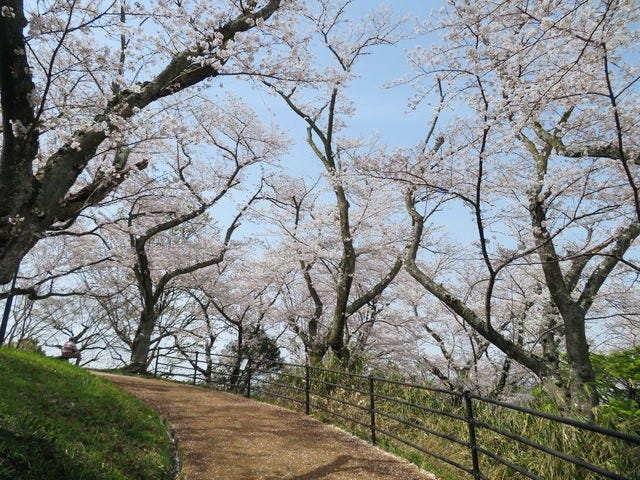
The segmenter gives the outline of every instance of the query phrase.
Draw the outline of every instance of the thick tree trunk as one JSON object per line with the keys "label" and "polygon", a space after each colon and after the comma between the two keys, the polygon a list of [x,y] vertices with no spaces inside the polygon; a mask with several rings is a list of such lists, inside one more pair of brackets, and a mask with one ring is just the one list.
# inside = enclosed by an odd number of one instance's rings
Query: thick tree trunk
{"label": "thick tree trunk", "polygon": [[[36,185],[32,178],[32,165],[38,151],[38,133],[30,97],[35,88],[30,71],[27,55],[28,50],[22,30],[28,24],[24,14],[22,0],[9,0],[2,3],[3,12],[0,16],[0,94],[2,121],[2,149],[0,157],[0,194],[2,198],[0,205],[0,284],[9,282],[21,259],[36,242],[37,238],[32,232],[31,218],[33,189]],[[9,9],[14,15],[4,15],[4,8]]]}
{"label": "thick tree trunk", "polygon": [[0,284],[4,284],[10,282],[15,271],[22,259],[37,242],[39,238],[32,235],[25,234],[24,232],[17,233],[11,228],[0,228]]}
{"label": "thick tree trunk", "polygon": [[[336,301],[331,328],[328,335],[327,342],[334,355],[339,359],[343,359],[344,349],[344,339],[346,324],[348,316],[347,311],[356,265],[356,256],[350,224],[349,215],[350,206],[342,185],[336,184],[334,188],[339,216],[341,237],[343,249],[338,274],[338,282],[336,288]],[[331,162],[331,168],[327,168],[330,174],[335,174],[334,166]]]}
{"label": "thick tree trunk", "polygon": [[542,347],[543,355],[544,360],[551,366],[554,371],[559,370],[559,354],[557,342],[558,337],[557,332],[559,325],[559,313],[550,301],[545,307],[543,312],[542,331],[540,335],[540,343]]}
{"label": "thick tree trunk", "polygon": [[243,345],[244,333],[243,326],[240,321],[237,325],[236,350],[236,358],[234,359],[234,363],[229,382],[232,387],[237,387],[240,385],[241,373],[241,365],[244,355],[244,349]]}
{"label": "thick tree trunk", "polygon": [[[550,193],[543,191],[547,173],[549,159],[552,153],[553,146],[548,141],[540,151],[526,136],[520,135],[522,140],[536,162],[536,178],[529,197],[529,209],[533,236],[537,245],[537,252],[548,292],[562,320],[569,366],[569,383],[568,387],[569,401],[568,410],[592,418],[592,410],[598,403],[598,396],[595,387],[595,376],[591,364],[585,329],[585,319],[590,303],[581,299],[577,301],[572,297],[572,292],[588,260],[576,264],[575,271],[571,270],[569,274],[564,273],[560,264],[560,258],[554,242],[554,238],[547,226],[547,199]],[[606,279],[606,275],[594,282],[593,278],[586,282],[589,292],[595,293]],[[611,264],[612,269],[617,261]],[[564,116],[560,123],[564,123]],[[556,371],[556,376],[560,373]]]}
{"label": "thick tree trunk", "polygon": [[592,367],[588,343],[585,332],[585,315],[580,313],[564,316],[564,322],[566,330],[565,341],[569,367],[569,379],[570,407],[572,411],[579,412],[588,417],[592,417],[592,408],[598,405],[599,400],[595,384],[595,374]]}
{"label": "thick tree trunk", "polygon": [[538,254],[545,279],[546,287],[562,319],[565,338],[565,344],[569,366],[569,384],[568,392],[570,396],[568,408],[572,411],[590,417],[592,416],[592,408],[598,405],[598,396],[595,387],[595,375],[591,365],[589,347],[586,337],[585,320],[587,309],[582,307],[579,301],[575,301],[571,294],[572,282],[568,282],[560,266],[559,258],[551,235],[545,226],[546,220],[546,209],[543,201],[539,195],[530,197],[530,209],[534,236],[538,245]]}
{"label": "thick tree trunk", "polygon": [[312,345],[307,347],[307,354],[310,365],[315,366],[321,366],[323,362],[324,357],[328,349],[325,345]]}
{"label": "thick tree trunk", "polygon": [[411,244],[407,248],[404,264],[407,272],[430,293],[463,319],[472,328],[486,340],[499,349],[508,357],[513,359],[527,368],[537,376],[542,379],[552,374],[548,370],[548,366],[541,357],[532,352],[526,350],[519,344],[504,336],[492,326],[491,319],[483,318],[443,285],[437,282],[417,265],[416,261],[417,255],[423,235],[425,218],[416,210],[412,191],[408,191],[405,195],[407,209],[413,220],[413,231]]}
{"label": "thick tree trunk", "polygon": [[560,353],[558,347],[561,329],[559,328],[562,320],[556,307],[555,307],[551,301],[545,306],[543,313],[542,330],[540,336],[540,343],[542,347],[542,356],[548,367],[551,374],[542,381],[543,388],[561,409],[570,404],[570,393],[566,381],[561,374],[560,363]]}
{"label": "thick tree trunk", "polygon": [[[23,31],[27,23],[22,0],[6,0],[2,2],[3,13],[0,17],[0,94],[2,122],[2,151],[0,157],[0,284],[8,283],[23,257],[46,234],[48,229],[60,222],[73,222],[82,209],[98,203],[126,177],[126,167],[114,158],[114,174],[105,178],[97,177],[77,192],[70,193],[75,183],[108,135],[121,127],[113,123],[112,117],[126,120],[151,103],[197,84],[208,78],[217,76],[219,72],[207,63],[194,67],[193,57],[202,52],[190,48],[176,54],[155,77],[133,89],[124,91],[112,99],[102,113],[94,117],[95,125],[107,125],[98,129],[92,127],[71,132],[73,140],[62,145],[45,162],[35,175],[32,168],[39,148],[38,116],[32,103],[32,92],[43,90],[35,85],[28,61],[29,50]],[[210,32],[221,35],[223,42],[232,41],[236,34],[253,29],[258,19],[266,20],[280,8],[281,0],[271,0],[254,10],[256,2],[248,2],[253,6]],[[10,9],[11,15],[5,15],[4,8]]]}
{"label": "thick tree trunk", "polygon": [[133,340],[131,353],[130,362],[126,369],[131,372],[138,373],[145,373],[149,362],[148,358],[151,344],[151,338],[158,316],[152,307],[143,309],[141,313],[140,321]]}

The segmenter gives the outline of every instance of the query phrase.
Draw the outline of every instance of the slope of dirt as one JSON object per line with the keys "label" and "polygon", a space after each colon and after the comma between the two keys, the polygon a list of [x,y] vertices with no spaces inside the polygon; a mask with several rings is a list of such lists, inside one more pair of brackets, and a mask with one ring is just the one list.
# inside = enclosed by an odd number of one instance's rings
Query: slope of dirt
{"label": "slope of dirt", "polygon": [[421,471],[409,463],[386,453],[349,434],[304,415],[227,393],[210,391],[190,386],[154,380],[106,374],[102,375],[156,408],[171,425],[178,440],[183,473],[187,480],[311,480],[320,479],[343,480],[435,480],[434,476]]}

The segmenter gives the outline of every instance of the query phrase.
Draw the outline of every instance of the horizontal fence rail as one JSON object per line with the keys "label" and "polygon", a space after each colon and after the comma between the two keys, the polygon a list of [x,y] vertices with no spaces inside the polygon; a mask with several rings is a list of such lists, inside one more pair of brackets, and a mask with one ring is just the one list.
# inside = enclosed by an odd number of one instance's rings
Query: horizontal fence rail
{"label": "horizontal fence rail", "polygon": [[[186,352],[164,354],[159,349],[151,365],[156,376],[224,390],[279,403],[286,407],[314,414],[367,438],[373,445],[381,443],[402,452],[415,452],[436,459],[469,475],[475,480],[489,480],[486,472],[502,469],[501,478],[526,478],[540,480],[550,478],[640,480],[640,437],[595,425],[476,395],[469,392],[456,392],[398,380],[338,371],[319,367],[260,359],[241,358],[222,354],[206,355],[201,352]],[[611,452],[603,451],[599,462],[582,456],[584,449],[602,443],[604,437]],[[554,471],[551,475],[539,466],[545,464]]]}

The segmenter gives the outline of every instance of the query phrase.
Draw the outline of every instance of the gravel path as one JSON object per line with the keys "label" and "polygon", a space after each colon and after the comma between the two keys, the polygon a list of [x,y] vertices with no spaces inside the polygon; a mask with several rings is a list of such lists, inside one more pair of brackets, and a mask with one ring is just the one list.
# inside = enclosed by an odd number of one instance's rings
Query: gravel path
{"label": "gravel path", "polygon": [[100,374],[156,408],[171,425],[178,440],[182,470],[187,480],[311,480],[320,479],[343,480],[436,480],[434,476],[418,469],[407,462],[384,452],[349,434],[304,415],[227,393],[210,391],[190,386],[161,381],[106,374]]}

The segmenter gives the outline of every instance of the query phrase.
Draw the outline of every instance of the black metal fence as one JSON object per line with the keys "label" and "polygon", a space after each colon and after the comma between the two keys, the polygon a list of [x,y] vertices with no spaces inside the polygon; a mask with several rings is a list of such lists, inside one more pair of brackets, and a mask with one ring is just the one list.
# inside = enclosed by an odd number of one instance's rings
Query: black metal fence
{"label": "black metal fence", "polygon": [[155,375],[213,387],[276,402],[286,407],[314,414],[364,437],[374,444],[380,444],[416,459],[416,453],[439,460],[452,468],[466,473],[474,479],[520,478],[539,479],[606,479],[631,480],[640,479],[640,437],[603,427],[464,392],[455,392],[387,378],[349,373],[312,366],[256,359],[245,359],[223,355],[206,356],[198,352],[176,355],[157,355],[152,365]]}

